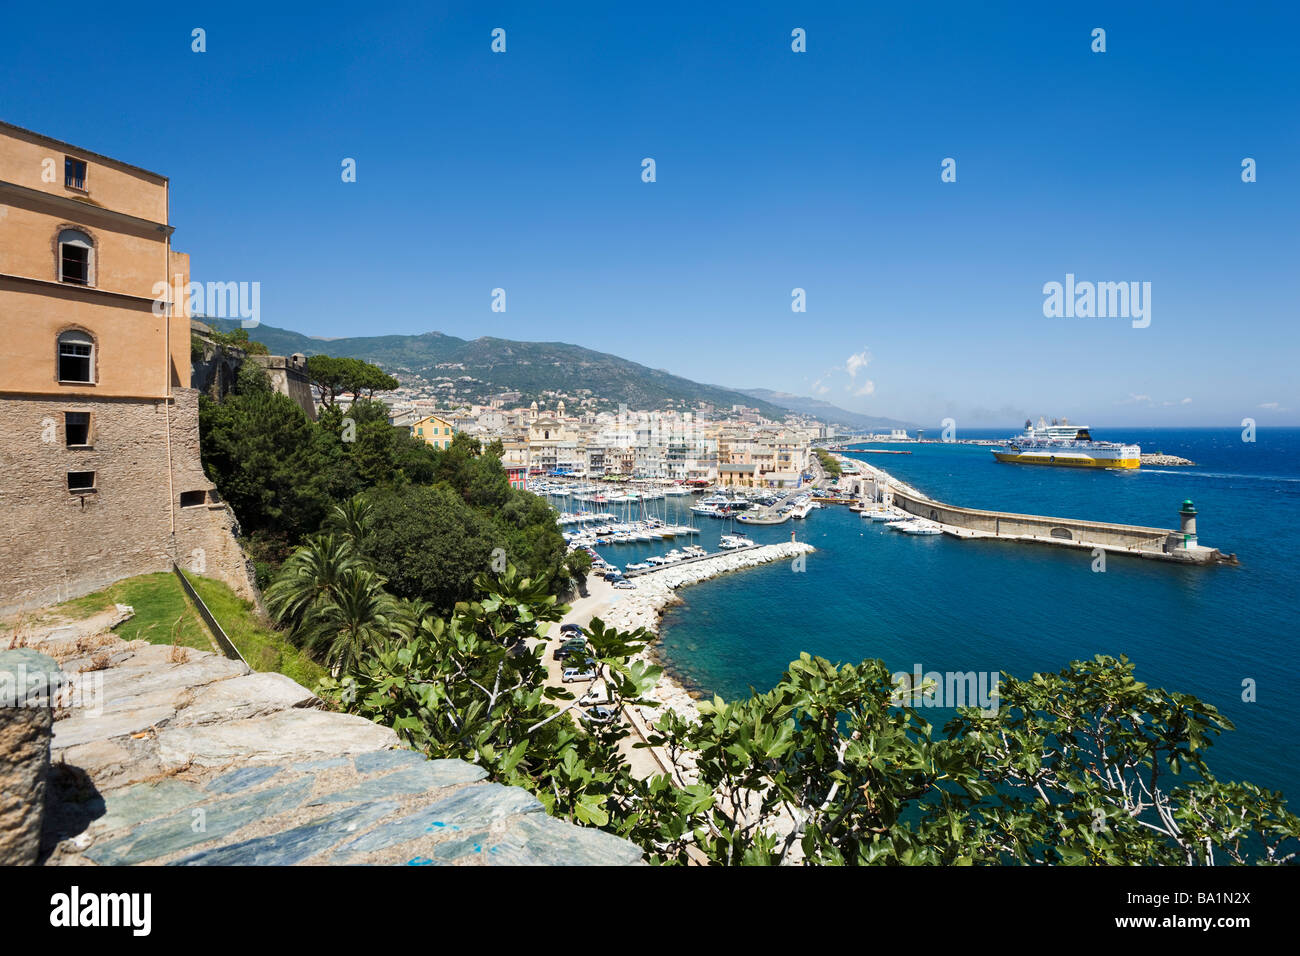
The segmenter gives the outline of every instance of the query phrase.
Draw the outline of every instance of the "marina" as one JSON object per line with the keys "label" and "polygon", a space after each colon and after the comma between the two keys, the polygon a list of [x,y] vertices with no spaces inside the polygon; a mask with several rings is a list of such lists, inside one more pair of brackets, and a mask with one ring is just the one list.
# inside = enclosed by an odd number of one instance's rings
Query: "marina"
{"label": "marina", "polygon": [[[1289,677],[1290,642],[1272,623],[1288,615],[1295,593],[1289,541],[1299,533],[1294,505],[1300,492],[1300,465],[1292,432],[1258,445],[1243,445],[1237,430],[1133,430],[1124,436],[1202,464],[1163,472],[1002,467],[977,443],[922,443],[887,469],[896,486],[989,513],[1083,516],[1103,526],[1151,527],[1162,512],[1172,520],[1160,532],[1179,530],[1181,502],[1194,500],[1201,540],[1240,557],[1241,568],[1146,559],[1125,549],[1107,550],[1105,566],[1083,547],[1008,538],[1000,547],[956,534],[908,535],[884,527],[911,514],[886,510],[879,502],[861,509],[826,507],[799,524],[799,538],[815,546],[803,575],[778,569],[705,581],[679,592],[684,602],[665,609],[658,654],[686,690],[730,699],[777,682],[801,650],[839,662],[881,657],[892,670],[908,670],[918,661],[939,670],[1007,672],[1022,678],[1098,654],[1127,655],[1138,664],[1138,678],[1154,686],[1175,687],[1214,702],[1238,725],[1218,746],[1227,772],[1279,789],[1300,787],[1290,752],[1292,733],[1279,734],[1279,712],[1241,701],[1241,680],[1246,675],[1280,694],[1279,707],[1300,707],[1300,690]],[[759,543],[788,539],[790,527],[744,526]],[[1275,520],[1277,535],[1261,536],[1250,529]],[[1225,666],[1225,634],[1235,647],[1233,666]]]}

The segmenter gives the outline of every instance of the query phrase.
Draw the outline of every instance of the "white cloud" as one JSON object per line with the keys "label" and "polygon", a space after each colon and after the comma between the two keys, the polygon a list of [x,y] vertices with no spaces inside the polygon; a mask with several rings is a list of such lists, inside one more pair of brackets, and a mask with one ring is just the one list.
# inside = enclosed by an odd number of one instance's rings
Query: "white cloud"
{"label": "white cloud", "polygon": [[851,378],[855,379],[858,371],[864,368],[870,363],[871,359],[869,351],[865,349],[860,352],[852,355],[847,359],[844,368]]}
{"label": "white cloud", "polygon": [[1276,402],[1265,402],[1267,403],[1262,403],[1257,407],[1264,409],[1274,410],[1278,410],[1280,403]]}
{"label": "white cloud", "polygon": [[865,380],[862,385],[852,392],[854,396],[863,396],[873,394],[875,390],[874,382],[870,380]]}

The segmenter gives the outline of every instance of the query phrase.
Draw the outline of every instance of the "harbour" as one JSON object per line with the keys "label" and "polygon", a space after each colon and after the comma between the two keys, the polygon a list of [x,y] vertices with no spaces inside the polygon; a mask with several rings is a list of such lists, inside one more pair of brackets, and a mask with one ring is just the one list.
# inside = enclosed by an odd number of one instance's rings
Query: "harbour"
{"label": "harbour", "polygon": [[[1003,671],[1023,678],[1099,654],[1126,655],[1138,664],[1137,679],[1196,695],[1219,706],[1238,727],[1216,746],[1226,775],[1289,791],[1300,785],[1289,742],[1299,733],[1300,687],[1290,678],[1291,639],[1270,623],[1285,618],[1295,597],[1290,543],[1299,532],[1300,462],[1296,430],[1278,431],[1258,444],[1242,444],[1238,430],[1137,430],[1142,442],[1202,463],[1194,469],[1138,470],[1009,469],[992,461],[985,446],[924,442],[890,471],[894,481],[926,496],[989,512],[1083,514],[1100,523],[1151,527],[1161,513],[1174,517],[1186,497],[1196,501],[1201,537],[1240,558],[1241,568],[1142,559],[1139,553],[1107,551],[1104,566],[1083,548],[1012,541],[994,548],[950,534],[920,537],[900,534],[845,507],[824,507],[799,528],[799,538],[815,547],[801,575],[773,569],[703,581],[676,592],[683,602],[665,608],[658,652],[686,686],[730,699],[773,684],[801,650],[841,662],[880,657],[895,671],[922,662],[942,671]],[[756,542],[788,541],[789,527],[748,527]],[[1274,694],[1268,707],[1243,699],[1243,679]],[[1273,533],[1259,536],[1254,529],[1267,524]]]}

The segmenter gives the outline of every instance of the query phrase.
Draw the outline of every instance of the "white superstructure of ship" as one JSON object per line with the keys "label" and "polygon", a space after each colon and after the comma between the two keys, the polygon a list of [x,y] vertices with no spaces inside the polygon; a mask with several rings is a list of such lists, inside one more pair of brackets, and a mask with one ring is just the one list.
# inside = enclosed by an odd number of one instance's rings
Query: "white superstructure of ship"
{"label": "white superstructure of ship", "polygon": [[1141,463],[1141,449],[1138,445],[1093,440],[1088,426],[1072,425],[1065,419],[1049,424],[1042,417],[1036,426],[1026,419],[1024,434],[1008,440],[991,451],[999,462],[1074,467],[1137,469]]}

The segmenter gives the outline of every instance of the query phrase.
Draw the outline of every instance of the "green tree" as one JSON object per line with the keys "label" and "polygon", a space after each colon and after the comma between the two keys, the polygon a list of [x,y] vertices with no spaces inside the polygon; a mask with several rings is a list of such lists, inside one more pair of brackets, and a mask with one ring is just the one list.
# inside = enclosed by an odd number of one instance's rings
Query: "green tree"
{"label": "green tree", "polygon": [[373,510],[372,519],[373,529],[364,542],[365,553],[398,597],[425,600],[444,613],[458,602],[474,596],[473,579],[489,568],[494,541],[492,522],[466,505],[459,495],[443,485],[375,489],[366,497]]}
{"label": "green tree", "polygon": [[[542,581],[520,577],[512,566],[498,579],[482,576],[474,584],[481,598],[458,604],[448,617],[420,614],[418,625],[388,626],[388,637],[359,640],[350,670],[356,695],[328,678],[319,690],[338,705],[394,727],[407,742],[430,755],[472,759],[500,781],[531,787],[551,813],[635,839],[656,863],[777,864],[1214,863],[1291,863],[1296,858],[1300,825],[1279,794],[1215,779],[1204,756],[1217,734],[1232,727],[1214,708],[1186,695],[1150,689],[1134,679],[1130,662],[1102,657],[1021,682],[1007,677],[996,713],[962,708],[940,738],[895,684],[882,661],[840,666],[804,653],[773,690],[741,700],[701,702],[698,723],[664,712],[651,739],[680,767],[688,754],[692,771],[635,778],[622,754],[628,732],[621,723],[578,723],[582,700],[545,682],[543,634],[563,612]],[[585,632],[590,660],[615,707],[644,706],[659,669],[633,661],[651,635],[617,632],[595,619]]]}
{"label": "green tree", "polygon": [[1025,681],[1004,674],[997,715],[964,709],[945,729],[981,775],[999,788],[999,800],[975,809],[969,841],[978,854],[998,862],[1194,865],[1255,862],[1278,863],[1295,861],[1300,820],[1286,810],[1283,796],[1246,783],[1218,781],[1206,758],[1216,738],[1234,725],[1214,707],[1186,694],[1156,689],[1136,680],[1132,662],[1100,655],[1088,661],[1075,661],[1057,674],[1037,674]]}
{"label": "green tree", "polygon": [[307,356],[305,369],[310,385],[317,389],[319,403],[328,408],[334,407],[339,395],[344,392],[347,378],[343,360],[332,356],[318,355]]}
{"label": "green tree", "polygon": [[341,496],[339,456],[294,401],[274,391],[250,391],[218,403],[200,399],[200,428],[202,457],[207,475],[216,484],[223,498],[232,505],[245,532],[271,531],[284,533],[294,542],[315,531],[333,500]]}
{"label": "green tree", "polygon": [[319,657],[334,674],[352,673],[367,655],[376,652],[389,640],[401,634],[411,625],[399,603],[383,589],[384,579],[366,567],[350,567],[342,572],[337,583],[328,593],[328,597],[310,606],[294,634],[301,644]]}
{"label": "green tree", "polygon": [[307,358],[306,373],[311,385],[316,388],[321,403],[328,408],[334,406],[341,395],[350,393],[353,405],[363,397],[372,399],[376,392],[397,389],[399,382],[377,366],[359,359],[321,355],[312,355]]}
{"label": "green tree", "polygon": [[[581,729],[573,722],[581,703],[569,690],[545,686],[544,644],[535,643],[564,610],[543,582],[521,577],[511,565],[498,577],[483,576],[476,582],[483,599],[459,604],[448,617],[426,616],[408,636],[393,639],[360,661],[348,685],[327,679],[319,690],[342,706],[393,727],[406,742],[432,757],[459,757],[481,765],[497,780],[531,788],[552,812],[584,824],[612,827],[636,791],[617,745],[628,733],[621,724],[593,724]],[[649,702],[642,696],[659,676],[659,668],[628,661],[649,639],[648,632],[620,633],[595,622],[588,632],[589,657],[615,705]]]}
{"label": "green tree", "polygon": [[[347,572],[368,566],[365,559],[358,553],[350,534],[319,534],[295,551],[284,563],[265,593],[268,612],[277,622],[296,632],[316,608],[335,601]],[[341,517],[337,523],[344,523]]]}

